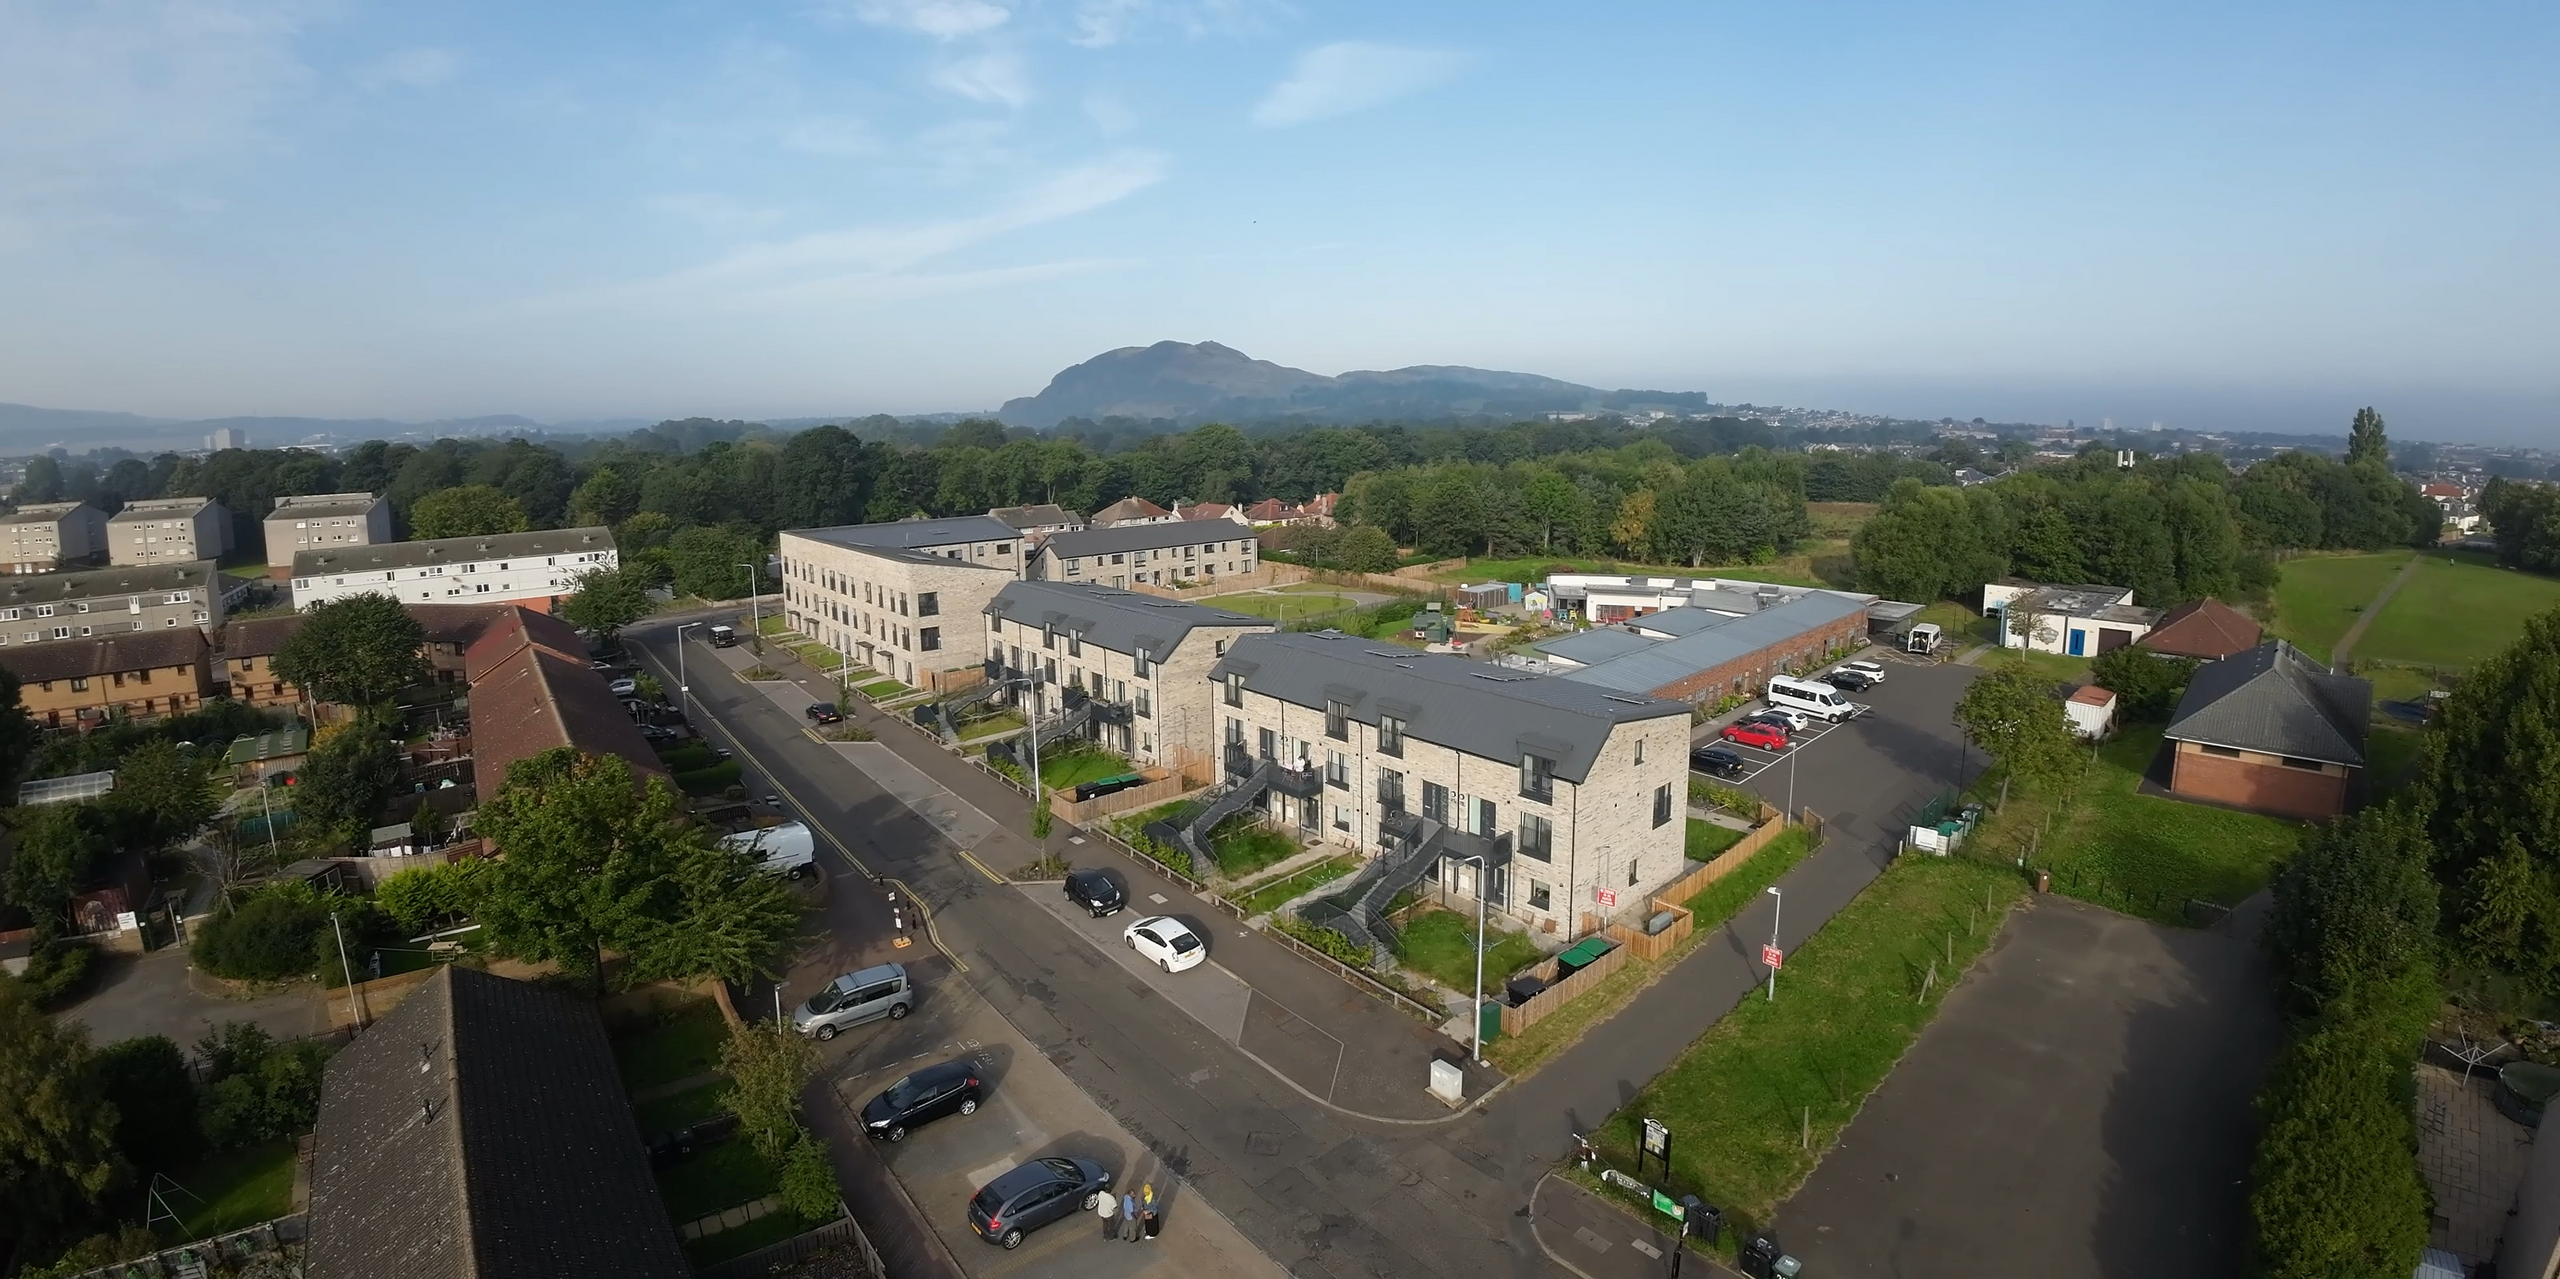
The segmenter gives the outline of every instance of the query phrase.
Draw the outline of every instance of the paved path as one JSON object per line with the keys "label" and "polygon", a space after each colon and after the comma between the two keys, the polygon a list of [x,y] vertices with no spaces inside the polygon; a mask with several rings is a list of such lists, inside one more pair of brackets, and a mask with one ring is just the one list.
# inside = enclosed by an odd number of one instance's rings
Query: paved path
{"label": "paved path", "polygon": [[2374,598],[2360,613],[2356,621],[2332,648],[2330,661],[2333,666],[2343,665],[2374,620],[2403,585],[2418,569],[2426,557],[2417,554],[2379,590]]}

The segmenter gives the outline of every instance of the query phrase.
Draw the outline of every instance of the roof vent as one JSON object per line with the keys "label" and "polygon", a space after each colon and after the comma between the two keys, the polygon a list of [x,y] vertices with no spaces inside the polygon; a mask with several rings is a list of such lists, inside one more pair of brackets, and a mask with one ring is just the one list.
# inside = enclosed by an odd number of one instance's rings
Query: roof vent
{"label": "roof vent", "polygon": [[1614,694],[1604,694],[1607,700],[1629,705],[1642,706],[1652,704],[1646,699],[1638,698]]}

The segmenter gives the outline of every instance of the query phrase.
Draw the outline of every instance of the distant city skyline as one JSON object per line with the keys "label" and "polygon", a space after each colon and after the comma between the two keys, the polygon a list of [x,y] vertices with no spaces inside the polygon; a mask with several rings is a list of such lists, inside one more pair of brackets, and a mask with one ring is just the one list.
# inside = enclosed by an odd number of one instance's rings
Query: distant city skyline
{"label": "distant city skyline", "polygon": [[986,410],[1109,347],[1207,339],[1314,372],[1452,363],[1748,402],[1885,414],[2342,434],[2355,407],[2377,405],[2401,439],[2560,444],[2560,256],[2546,225],[2560,187],[2560,15],[2546,6],[1851,6],[1714,10],[1669,3],[1582,10],[1211,0],[815,0],[750,5],[317,6],[292,0],[202,0],[190,5],[0,7],[0,402],[166,416],[748,418]]}

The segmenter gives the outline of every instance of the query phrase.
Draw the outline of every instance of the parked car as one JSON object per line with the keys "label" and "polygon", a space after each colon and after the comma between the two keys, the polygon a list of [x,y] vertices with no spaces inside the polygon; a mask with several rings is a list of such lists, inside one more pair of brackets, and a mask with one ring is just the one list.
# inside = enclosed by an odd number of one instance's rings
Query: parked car
{"label": "parked car", "polygon": [[1150,916],[1137,921],[1124,930],[1124,936],[1141,957],[1157,964],[1169,973],[1186,970],[1199,964],[1206,958],[1205,942],[1183,922],[1171,916]]}
{"label": "parked car", "polygon": [[1886,675],[1886,668],[1880,663],[1869,660],[1852,660],[1839,663],[1835,670],[1854,671],[1864,676],[1874,683],[1884,682]]}
{"label": "parked car", "polygon": [[1784,706],[1770,706],[1752,713],[1743,718],[1750,720],[1777,724],[1791,733],[1803,731],[1811,722],[1811,718],[1803,712]]}
{"label": "parked car", "polygon": [[1725,727],[1719,735],[1725,741],[1772,751],[1783,751],[1789,746],[1789,737],[1786,731],[1777,725],[1756,721],[1741,721]]}
{"label": "parked car", "polygon": [[814,836],[811,828],[804,822],[790,822],[775,826],[742,831],[723,837],[723,845],[743,857],[753,859],[756,872],[781,876],[796,881],[815,873]]}
{"label": "parked car", "polygon": [[1863,692],[1875,685],[1877,680],[1861,671],[1845,668],[1833,670],[1823,677],[1823,681],[1838,689],[1850,692]]}
{"label": "parked car", "polygon": [[840,723],[844,716],[833,703],[818,702],[810,704],[803,713],[811,722],[822,725]]}
{"label": "parked car", "polygon": [[1071,872],[1066,878],[1064,891],[1067,898],[1088,910],[1093,918],[1102,918],[1114,914],[1124,908],[1128,901],[1126,891],[1104,871],[1086,869]]}
{"label": "parked car", "polygon": [[1689,756],[1692,769],[1720,776],[1730,777],[1738,775],[1748,767],[1748,763],[1742,756],[1726,747],[1709,745],[1693,748]]}
{"label": "parked car", "polygon": [[823,1041],[831,1040],[841,1029],[880,1018],[903,1019],[912,1009],[913,991],[904,965],[890,962],[841,976],[793,1011],[792,1022],[795,1030]]}
{"label": "parked car", "polygon": [[644,740],[653,742],[672,741],[680,735],[676,729],[652,723],[645,723],[640,726],[639,731]]}
{"label": "parked car", "polygon": [[613,680],[609,686],[609,692],[616,697],[635,697],[639,691],[636,678],[625,677]]}
{"label": "parked car", "polygon": [[1111,1187],[1110,1175],[1092,1161],[1068,1157],[1051,1157],[1027,1162],[987,1183],[970,1200],[967,1211],[972,1229],[982,1238],[1009,1250],[1019,1247],[1027,1232],[1080,1212],[1090,1213]]}
{"label": "parked car", "polygon": [[600,659],[590,662],[590,669],[600,674],[611,675],[621,675],[635,673],[638,669],[637,665],[626,660],[618,659]]}
{"label": "parked car", "polygon": [[981,1103],[981,1082],[974,1065],[963,1059],[922,1068],[897,1080],[863,1108],[861,1115],[865,1131],[872,1137],[894,1143],[903,1141],[910,1129],[946,1115],[972,1115]]}

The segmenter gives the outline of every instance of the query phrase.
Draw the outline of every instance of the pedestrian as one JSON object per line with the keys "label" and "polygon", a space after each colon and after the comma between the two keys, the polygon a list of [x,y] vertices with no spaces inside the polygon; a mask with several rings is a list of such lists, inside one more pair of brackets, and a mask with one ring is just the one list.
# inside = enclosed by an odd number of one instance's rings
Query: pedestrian
{"label": "pedestrian", "polygon": [[1124,1239],[1134,1241],[1140,1239],[1139,1207],[1135,1195],[1124,1193],[1122,1207],[1126,1221]]}
{"label": "pedestrian", "polygon": [[1141,1227],[1138,1237],[1144,1241],[1151,1241],[1157,1237],[1160,1227],[1151,1180],[1141,1186]]}
{"label": "pedestrian", "polygon": [[1114,1239],[1120,1224],[1114,1220],[1119,1206],[1119,1199],[1106,1193],[1099,1196],[1097,1211],[1102,1224],[1102,1236],[1106,1241]]}

